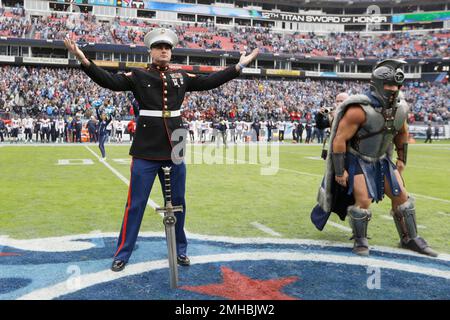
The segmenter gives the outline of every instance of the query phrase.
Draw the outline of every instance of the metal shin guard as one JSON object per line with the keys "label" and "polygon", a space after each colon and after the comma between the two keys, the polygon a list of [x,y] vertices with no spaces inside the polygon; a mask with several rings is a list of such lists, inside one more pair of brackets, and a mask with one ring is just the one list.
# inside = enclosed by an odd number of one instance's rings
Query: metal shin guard
{"label": "metal shin guard", "polygon": [[427,243],[423,238],[419,237],[417,233],[417,229],[415,209],[414,198],[409,198],[406,202],[401,205],[397,207],[395,211],[391,211],[398,232],[400,237],[402,247],[424,254],[429,255],[434,257],[439,255],[429,247]]}
{"label": "metal shin guard", "polygon": [[367,209],[362,209],[358,207],[354,206],[349,206],[347,211],[349,218],[349,222],[352,229],[354,242],[353,252],[359,255],[365,255],[365,256],[369,254],[369,247],[367,237],[367,233],[368,223],[372,216],[371,211]]}
{"label": "metal shin guard", "polygon": [[402,242],[408,242],[409,240],[417,237],[417,228],[415,214],[415,207],[413,198],[409,198],[406,202],[396,208],[396,210],[391,212],[393,216],[396,227]]}

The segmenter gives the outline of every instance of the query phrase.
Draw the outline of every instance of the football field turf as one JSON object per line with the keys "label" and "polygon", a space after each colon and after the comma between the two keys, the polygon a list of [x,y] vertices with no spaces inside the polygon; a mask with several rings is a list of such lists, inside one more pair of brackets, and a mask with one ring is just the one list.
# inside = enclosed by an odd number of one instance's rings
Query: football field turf
{"label": "football field turf", "polygon": [[[297,145],[288,144],[279,146],[278,163],[274,160],[276,151],[272,148],[273,161],[269,165],[276,174],[262,175],[268,164],[253,163],[251,155],[257,146],[233,146],[228,149],[200,146],[187,148],[190,159],[187,165],[187,212],[185,228],[189,232],[204,235],[240,237],[244,238],[267,237],[294,239],[313,239],[352,243],[348,240],[351,235],[347,221],[340,221],[334,213],[323,232],[316,230],[310,220],[310,213],[315,204],[318,187],[322,178],[325,162],[319,159],[321,147],[317,145]],[[119,232],[122,221],[128,188],[126,183],[130,176],[130,166],[129,145],[107,145],[107,163],[99,161],[99,150],[95,144],[83,145],[40,146],[26,145],[0,145],[0,235],[18,239],[29,239],[100,232]],[[410,145],[407,167],[404,176],[408,191],[415,196],[419,232],[433,248],[442,253],[450,253],[449,231],[450,213],[450,144],[444,143],[425,145],[421,143]],[[397,247],[398,237],[393,220],[389,217],[390,201],[387,197],[383,202],[373,205],[373,218],[369,225],[370,244]],[[163,231],[162,218],[148,205],[140,231]],[[159,181],[156,180],[150,197],[159,206],[163,202]],[[215,163],[207,160],[202,162],[197,158],[216,152],[224,152],[217,156]],[[244,158],[235,159],[245,151]]]}

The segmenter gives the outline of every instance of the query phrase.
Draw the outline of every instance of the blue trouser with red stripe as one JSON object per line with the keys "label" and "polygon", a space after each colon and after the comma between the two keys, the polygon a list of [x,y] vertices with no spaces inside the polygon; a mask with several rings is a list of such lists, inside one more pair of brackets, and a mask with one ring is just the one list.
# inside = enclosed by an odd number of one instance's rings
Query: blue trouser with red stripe
{"label": "blue trouser with red stripe", "polygon": [[184,231],[185,215],[185,195],[186,167],[184,162],[180,164],[175,164],[170,160],[161,160],[161,161],[133,158],[131,166],[131,177],[124,217],[115,255],[113,260],[120,260],[128,262],[135,245],[146,206],[156,175],[158,175],[163,191],[164,189],[164,175],[161,167],[168,166],[172,167],[171,174],[172,205],[183,205],[183,212],[175,213],[177,221],[175,226],[177,255],[186,255],[187,245],[187,239]]}

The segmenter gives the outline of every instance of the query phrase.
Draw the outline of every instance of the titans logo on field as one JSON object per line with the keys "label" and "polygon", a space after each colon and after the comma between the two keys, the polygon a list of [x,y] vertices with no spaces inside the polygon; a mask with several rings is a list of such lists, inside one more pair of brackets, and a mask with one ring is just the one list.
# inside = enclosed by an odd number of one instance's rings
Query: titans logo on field
{"label": "titans logo on field", "polygon": [[179,267],[179,288],[172,290],[169,285],[169,275],[165,237],[161,234],[146,233],[139,239],[131,260],[124,271],[116,273],[109,270],[116,242],[113,234],[71,236],[67,237],[27,240],[0,238],[0,299],[201,299],[265,299],[269,300],[326,299],[450,299],[450,259],[447,254],[436,258],[429,258],[402,250],[376,247],[372,248],[370,258],[352,255],[350,247],[312,240],[244,239],[219,237],[191,236],[189,253],[193,264],[189,267]]}

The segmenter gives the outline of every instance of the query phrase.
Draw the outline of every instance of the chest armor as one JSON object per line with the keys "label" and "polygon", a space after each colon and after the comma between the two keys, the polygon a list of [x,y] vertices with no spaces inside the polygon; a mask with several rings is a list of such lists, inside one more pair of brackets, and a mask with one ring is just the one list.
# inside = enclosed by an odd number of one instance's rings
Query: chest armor
{"label": "chest armor", "polygon": [[349,142],[350,150],[355,153],[369,158],[378,159],[386,155],[392,145],[393,139],[402,127],[407,117],[407,105],[405,101],[401,100],[390,109],[375,108],[369,104],[361,105],[366,115],[366,121],[358,130],[354,137]]}

